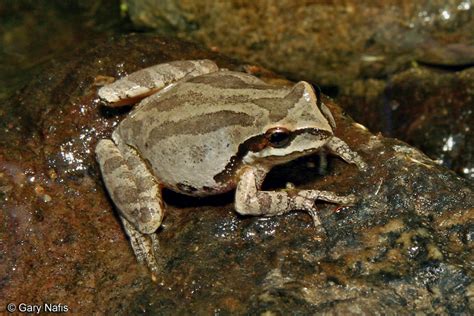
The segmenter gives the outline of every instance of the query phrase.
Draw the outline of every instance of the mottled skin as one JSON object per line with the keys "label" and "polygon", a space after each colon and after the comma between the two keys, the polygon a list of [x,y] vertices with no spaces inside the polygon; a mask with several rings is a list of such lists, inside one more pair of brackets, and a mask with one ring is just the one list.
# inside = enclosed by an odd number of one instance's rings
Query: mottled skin
{"label": "mottled skin", "polygon": [[269,85],[251,75],[219,69],[211,60],[181,61],[158,65],[134,73],[100,89],[99,97],[112,106],[127,104],[143,99],[133,111],[119,125],[113,133],[112,140],[102,140],[97,144],[96,152],[105,184],[118,210],[138,259],[146,262],[153,272],[158,270],[155,253],[157,244],[156,232],[163,218],[164,208],[160,190],[165,187],[180,193],[195,196],[203,196],[221,193],[236,189],[235,204],[236,211],[242,214],[270,216],[283,214],[293,210],[304,210],[310,213],[317,227],[321,227],[314,203],[317,199],[335,203],[350,204],[355,202],[355,196],[341,196],[328,191],[290,189],[279,191],[260,191],[263,180],[272,167],[315,152],[324,148],[338,155],[346,161],[355,164],[361,169],[365,168],[364,161],[341,140],[333,135],[334,120],[329,110],[316,96],[312,87],[307,82],[300,82],[289,88]]}

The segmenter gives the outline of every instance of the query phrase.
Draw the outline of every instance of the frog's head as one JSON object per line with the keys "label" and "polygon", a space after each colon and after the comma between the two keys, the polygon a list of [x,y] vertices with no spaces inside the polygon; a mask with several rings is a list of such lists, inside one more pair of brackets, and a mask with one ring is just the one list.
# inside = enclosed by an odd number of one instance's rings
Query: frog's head
{"label": "frog's head", "polygon": [[335,128],[335,121],[329,109],[322,103],[319,88],[314,89],[309,83],[302,81],[295,85],[276,107],[281,111],[287,111],[283,118],[280,112],[279,119],[266,125],[261,135],[252,142],[248,148],[247,154],[244,158],[244,162],[248,163],[252,163],[256,162],[268,165],[274,165],[284,163],[309,154],[319,151],[333,135],[333,128]]}

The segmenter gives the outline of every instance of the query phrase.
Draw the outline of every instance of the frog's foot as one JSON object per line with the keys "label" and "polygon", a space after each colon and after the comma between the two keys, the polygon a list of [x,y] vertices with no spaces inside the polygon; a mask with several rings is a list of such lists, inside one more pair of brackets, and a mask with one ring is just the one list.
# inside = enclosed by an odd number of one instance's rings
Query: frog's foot
{"label": "frog's foot", "polygon": [[313,200],[311,201],[319,200],[337,204],[348,205],[346,206],[354,205],[358,200],[356,196],[352,194],[342,196],[330,191],[308,190],[299,190],[296,194],[306,199]]}
{"label": "frog's foot", "polygon": [[98,94],[101,99],[109,106],[113,107],[136,103],[142,99],[156,92],[170,84],[179,80],[218,71],[217,65],[212,60],[195,60],[191,61],[176,61],[160,64],[145,68],[130,74],[110,84],[106,85],[99,89]]}
{"label": "frog's foot", "polygon": [[326,148],[331,152],[337,155],[347,162],[354,164],[361,170],[366,170],[368,166],[367,165],[357,152],[351,150],[349,146],[342,140],[334,136],[326,143]]}
{"label": "frog's foot", "polygon": [[[302,197],[306,201],[311,201],[320,200],[332,203],[339,204],[347,206],[354,205],[358,200],[356,196],[351,194],[349,195],[342,196],[330,191],[308,190],[301,190],[296,193],[299,197]],[[323,228],[316,208],[313,203],[307,203],[302,209],[308,212],[312,218],[316,229],[320,230],[325,233],[324,228]],[[304,203],[302,200],[300,203]]]}
{"label": "frog's foot", "polygon": [[145,264],[153,274],[157,275],[162,270],[162,266],[158,260],[157,261],[158,256],[157,255],[159,251],[159,242],[155,232],[148,235],[140,232],[130,223],[124,218],[120,216],[125,230],[130,239],[131,245],[135,255],[140,264]]}
{"label": "frog's foot", "polygon": [[235,206],[238,213],[248,215],[255,215],[272,216],[284,214],[294,210],[302,210],[306,211],[312,216],[315,227],[320,231],[324,231],[315,206],[315,200],[321,200],[337,204],[350,205],[356,203],[357,199],[354,195],[341,196],[329,191],[309,190],[300,190],[292,189],[281,191],[261,191],[260,186],[264,173],[257,169],[249,167],[243,172],[237,185]]}

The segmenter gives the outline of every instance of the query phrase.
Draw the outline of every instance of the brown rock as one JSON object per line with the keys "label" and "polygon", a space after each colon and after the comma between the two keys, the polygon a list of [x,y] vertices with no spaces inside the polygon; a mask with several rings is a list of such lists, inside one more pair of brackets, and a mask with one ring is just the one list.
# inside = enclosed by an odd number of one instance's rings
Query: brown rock
{"label": "brown rock", "polygon": [[324,86],[340,89],[359,78],[385,78],[391,74],[410,67],[410,63],[414,60],[432,64],[451,65],[470,65],[474,63],[473,45],[474,23],[472,6],[469,1],[443,0],[408,1],[402,0],[380,2],[351,0],[342,2],[327,1],[224,1],[206,2],[185,0],[145,1],[126,0],[131,20],[139,27],[153,28],[159,32],[194,40],[240,59],[260,64],[282,73],[290,74],[297,78],[306,78]]}
{"label": "brown rock", "polygon": [[380,131],[389,136],[399,138],[420,149],[438,163],[453,170],[467,179],[474,180],[474,113],[474,69],[470,68],[460,71],[442,71],[438,69],[414,68],[393,76],[387,83],[370,81],[357,82],[338,99],[355,118],[375,131]]}

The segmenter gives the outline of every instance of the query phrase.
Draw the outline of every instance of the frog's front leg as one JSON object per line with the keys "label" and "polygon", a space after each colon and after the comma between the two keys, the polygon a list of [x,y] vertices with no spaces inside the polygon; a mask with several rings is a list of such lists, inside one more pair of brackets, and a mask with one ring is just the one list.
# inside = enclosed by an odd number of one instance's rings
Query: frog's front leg
{"label": "frog's front leg", "polygon": [[351,150],[349,146],[342,140],[338,137],[332,136],[326,144],[325,147],[331,152],[339,156],[344,160],[349,163],[355,164],[360,170],[367,170],[367,165],[360,156],[357,152]]}
{"label": "frog's front leg", "polygon": [[101,99],[107,102],[108,106],[120,106],[135,103],[144,98],[154,93],[172,83],[185,78],[195,77],[201,75],[218,71],[218,67],[212,60],[191,60],[187,61],[176,61],[155,65],[132,73],[110,84],[106,85],[99,89],[98,94]]}
{"label": "frog's front leg", "polygon": [[157,272],[159,266],[156,260],[155,252],[158,247],[158,241],[155,232],[161,224],[164,212],[163,202],[161,196],[161,188],[147,168],[145,164],[135,151],[115,137],[117,144],[110,140],[101,140],[96,147],[96,153],[106,187],[119,212],[125,230],[130,238],[135,255],[140,262],[145,262],[153,272]]}
{"label": "frog's front leg", "polygon": [[256,215],[271,216],[280,215],[295,210],[303,210],[308,212],[312,217],[316,228],[321,231],[324,231],[319,218],[315,204],[315,200],[322,200],[339,204],[351,204],[355,203],[356,199],[353,195],[341,196],[329,191],[309,190],[300,190],[292,189],[281,191],[264,191],[260,190],[262,184],[267,171],[252,167],[247,167],[242,173],[236,190],[235,205],[236,211],[241,214],[248,215]]}

